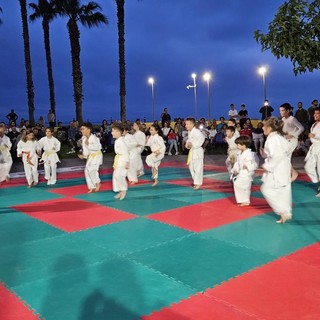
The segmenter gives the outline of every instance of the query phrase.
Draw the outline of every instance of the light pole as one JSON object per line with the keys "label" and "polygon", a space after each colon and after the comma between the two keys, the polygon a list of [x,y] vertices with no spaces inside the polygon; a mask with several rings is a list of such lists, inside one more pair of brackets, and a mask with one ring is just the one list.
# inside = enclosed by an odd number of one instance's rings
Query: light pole
{"label": "light pole", "polygon": [[196,74],[194,73],[193,72],[191,76],[193,79],[193,85],[189,85],[185,88],[189,89],[192,88],[194,89],[194,97],[195,117],[197,120],[197,95],[196,86],[197,88],[196,81]]}
{"label": "light pole", "polygon": [[267,100],[266,89],[266,74],[267,70],[266,67],[263,66],[259,68],[258,71],[261,76],[262,74],[263,84],[264,100],[265,101]]}
{"label": "light pole", "polygon": [[211,103],[210,90],[210,86],[211,74],[207,72],[203,75],[203,78],[207,83],[208,102],[208,120],[212,119],[211,118]]}
{"label": "light pole", "polygon": [[153,116],[152,121],[152,123],[155,119],[155,106],[154,91],[154,79],[153,77],[149,77],[148,82],[151,86],[152,94],[152,118]]}

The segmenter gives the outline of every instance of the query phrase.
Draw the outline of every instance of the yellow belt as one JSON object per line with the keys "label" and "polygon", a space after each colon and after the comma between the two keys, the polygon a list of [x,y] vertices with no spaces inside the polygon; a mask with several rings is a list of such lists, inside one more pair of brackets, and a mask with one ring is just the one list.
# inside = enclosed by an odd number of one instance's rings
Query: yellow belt
{"label": "yellow belt", "polygon": [[189,151],[187,161],[187,165],[189,165],[191,161],[192,151],[192,147]]}
{"label": "yellow belt", "polygon": [[122,155],[120,154],[116,154],[114,160],[113,166],[114,170],[116,169],[117,165],[118,158]]}
{"label": "yellow belt", "polygon": [[53,151],[44,151],[44,153],[46,156],[50,156],[51,155],[56,153]]}
{"label": "yellow belt", "polygon": [[100,149],[99,151],[97,151],[93,153],[89,154],[88,159],[95,157],[99,155],[102,155],[102,153]]}

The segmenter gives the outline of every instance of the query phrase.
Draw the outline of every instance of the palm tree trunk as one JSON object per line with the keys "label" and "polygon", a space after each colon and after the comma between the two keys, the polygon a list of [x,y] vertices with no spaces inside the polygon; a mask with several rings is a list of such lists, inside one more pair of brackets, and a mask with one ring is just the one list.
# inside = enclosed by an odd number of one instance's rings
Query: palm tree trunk
{"label": "palm tree trunk", "polygon": [[82,101],[83,97],[82,92],[82,83],[83,79],[80,62],[80,43],[79,41],[80,37],[80,33],[76,21],[70,19],[67,24],[68,28],[70,43],[71,47],[72,69],[73,84],[74,92],[74,100],[76,108],[76,120],[81,124],[83,123],[82,106]]}
{"label": "palm tree trunk", "polygon": [[50,102],[50,108],[55,115],[56,115],[55,104],[56,106],[55,100],[55,96],[54,83],[52,65],[51,53],[50,42],[49,21],[47,19],[43,19],[42,26],[43,26],[44,36],[44,41],[46,57],[47,67],[48,82],[49,86]]}
{"label": "palm tree trunk", "polygon": [[122,122],[126,121],[126,75],[125,52],[125,27],[124,12],[124,8],[125,0],[116,0],[117,6],[118,29],[118,36],[119,54],[119,58],[120,92],[120,117]]}
{"label": "palm tree trunk", "polygon": [[23,32],[24,49],[25,63],[27,83],[28,110],[29,114],[29,121],[31,125],[35,125],[34,112],[35,109],[34,104],[34,87],[32,75],[32,68],[30,50],[29,35],[28,28],[27,15],[27,11],[26,0],[19,0],[21,9],[21,13]]}

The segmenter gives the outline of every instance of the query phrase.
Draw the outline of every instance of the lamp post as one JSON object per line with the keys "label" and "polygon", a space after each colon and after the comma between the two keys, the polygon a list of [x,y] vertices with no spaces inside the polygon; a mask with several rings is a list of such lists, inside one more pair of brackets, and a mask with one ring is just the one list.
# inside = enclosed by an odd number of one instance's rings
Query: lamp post
{"label": "lamp post", "polygon": [[193,79],[193,85],[189,85],[185,88],[189,89],[192,88],[194,89],[194,99],[195,115],[196,120],[197,118],[197,95],[196,86],[197,88],[196,81],[196,74],[194,73],[193,72],[191,76]]}
{"label": "lamp post", "polygon": [[264,100],[265,101],[267,100],[266,89],[266,74],[267,70],[266,67],[263,66],[259,68],[258,71],[261,76],[262,74],[263,84]]}
{"label": "lamp post", "polygon": [[210,86],[211,74],[207,72],[203,75],[203,79],[207,82],[207,86],[208,102],[208,120],[212,119],[211,118],[211,103],[210,90]]}
{"label": "lamp post", "polygon": [[154,91],[154,79],[153,77],[149,77],[148,82],[151,86],[152,94],[152,118],[153,116],[152,121],[156,120],[155,119],[155,106]]}

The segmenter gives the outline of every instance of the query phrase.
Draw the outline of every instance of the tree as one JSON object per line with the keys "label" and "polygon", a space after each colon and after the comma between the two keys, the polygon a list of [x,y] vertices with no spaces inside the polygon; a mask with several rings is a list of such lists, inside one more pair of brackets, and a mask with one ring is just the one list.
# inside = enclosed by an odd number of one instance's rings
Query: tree
{"label": "tree", "polygon": [[126,119],[126,75],[125,52],[125,19],[124,10],[125,0],[116,0],[117,7],[118,31],[118,39],[119,61],[119,68],[120,90],[120,118],[123,123]]}
{"label": "tree", "polygon": [[50,100],[50,108],[55,115],[56,113],[56,109],[54,83],[53,75],[51,54],[50,41],[50,31],[49,24],[57,15],[57,11],[55,5],[52,1],[42,0],[38,0],[38,4],[34,3],[30,3],[29,6],[35,12],[29,16],[30,21],[34,22],[38,19],[42,18],[42,25],[44,36],[44,42],[46,58],[47,68],[47,72],[49,88]]}
{"label": "tree", "polygon": [[[2,14],[3,11],[1,7],[0,6],[0,11]],[[0,25],[3,23],[1,19],[0,20]]]}
{"label": "tree", "polygon": [[25,64],[27,83],[28,110],[29,114],[29,121],[31,125],[34,125],[35,121],[34,120],[34,109],[35,111],[34,102],[34,87],[32,73],[32,68],[30,50],[29,34],[28,25],[26,0],[19,0],[21,11],[22,24],[23,32],[24,52],[25,60]]}
{"label": "tree", "polygon": [[80,5],[80,0],[55,0],[59,14],[68,17],[69,19],[67,23],[71,48],[72,70],[74,98],[76,109],[76,118],[79,123],[83,123],[82,106],[83,95],[82,88],[83,77],[81,69],[80,58],[80,32],[78,26],[78,22],[89,28],[103,24],[108,24],[107,17],[100,12],[101,8],[96,2],[90,2],[86,5]]}
{"label": "tree", "polygon": [[293,70],[295,75],[307,72],[311,72],[320,67],[320,0],[311,1],[303,0],[289,0],[279,7],[274,19],[269,24],[268,29],[268,33],[264,34],[259,30],[255,31],[254,36],[257,42],[261,44],[262,51],[271,50],[272,54],[278,59],[281,57],[289,58],[293,64]]}

